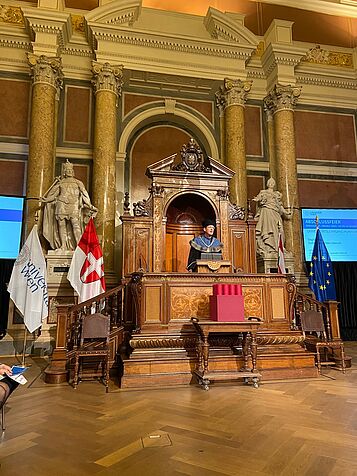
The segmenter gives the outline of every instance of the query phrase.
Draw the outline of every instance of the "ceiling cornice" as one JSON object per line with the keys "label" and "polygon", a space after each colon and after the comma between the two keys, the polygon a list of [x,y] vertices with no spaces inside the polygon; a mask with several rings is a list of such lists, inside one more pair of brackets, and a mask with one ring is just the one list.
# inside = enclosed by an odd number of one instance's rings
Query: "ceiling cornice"
{"label": "ceiling cornice", "polygon": [[352,1],[348,2],[343,0],[340,3],[322,0],[259,0],[260,3],[270,4],[285,7],[289,7],[308,11],[312,11],[325,14],[348,17],[357,18],[357,3]]}

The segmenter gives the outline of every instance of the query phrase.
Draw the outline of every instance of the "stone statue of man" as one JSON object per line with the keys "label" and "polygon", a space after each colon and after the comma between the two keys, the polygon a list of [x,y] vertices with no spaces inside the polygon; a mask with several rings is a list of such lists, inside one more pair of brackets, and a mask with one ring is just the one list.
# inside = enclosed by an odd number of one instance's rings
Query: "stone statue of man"
{"label": "stone statue of man", "polygon": [[50,244],[51,247],[54,251],[59,249],[63,251],[74,250],[90,218],[95,216],[98,210],[92,205],[89,195],[82,182],[74,177],[73,165],[67,160],[63,167],[63,171],[61,176],[56,178],[54,182],[41,200],[44,204],[43,211],[43,218],[42,231],[43,235]]}
{"label": "stone statue of man", "polygon": [[267,182],[267,189],[259,191],[261,192],[252,200],[257,202],[257,209],[255,217],[257,221],[256,231],[257,253],[263,257],[267,257],[278,252],[279,231],[281,233],[283,242],[284,244],[283,218],[287,219],[291,219],[291,213],[284,209],[281,199],[282,195],[279,191],[275,191],[275,180],[271,177]]}

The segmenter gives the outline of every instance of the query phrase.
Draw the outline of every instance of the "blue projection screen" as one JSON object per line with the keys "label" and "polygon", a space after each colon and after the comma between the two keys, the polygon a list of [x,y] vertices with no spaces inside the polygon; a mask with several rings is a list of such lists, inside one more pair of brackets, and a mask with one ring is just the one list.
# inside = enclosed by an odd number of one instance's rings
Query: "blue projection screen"
{"label": "blue projection screen", "polygon": [[17,258],[19,252],[21,236],[22,222],[24,198],[16,197],[0,196],[0,259],[12,259]]}
{"label": "blue projection screen", "polygon": [[318,216],[319,228],[332,261],[343,261],[348,262],[353,261],[357,261],[357,209],[302,209],[302,222],[306,261],[311,261],[313,247],[316,233],[316,216]]}

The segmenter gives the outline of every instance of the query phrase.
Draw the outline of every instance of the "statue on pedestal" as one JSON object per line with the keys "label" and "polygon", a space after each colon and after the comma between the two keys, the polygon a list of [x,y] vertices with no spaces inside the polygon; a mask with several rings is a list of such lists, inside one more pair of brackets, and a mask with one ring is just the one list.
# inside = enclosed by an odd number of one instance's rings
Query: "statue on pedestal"
{"label": "statue on pedestal", "polygon": [[258,254],[263,257],[268,257],[278,253],[278,248],[279,232],[280,232],[284,245],[283,218],[291,220],[292,214],[283,208],[281,197],[282,199],[282,194],[278,191],[274,190],[276,184],[274,179],[270,178],[267,183],[267,189],[259,191],[261,192],[252,200],[257,202],[257,209],[255,217],[257,221],[256,231],[257,251]]}
{"label": "statue on pedestal", "polygon": [[56,178],[54,182],[41,200],[44,204],[43,213],[42,233],[50,245],[53,250],[59,250],[63,251],[74,250],[90,218],[96,216],[98,209],[91,204],[89,195],[82,182],[74,177],[73,165],[67,160],[63,167],[63,171],[62,176]]}

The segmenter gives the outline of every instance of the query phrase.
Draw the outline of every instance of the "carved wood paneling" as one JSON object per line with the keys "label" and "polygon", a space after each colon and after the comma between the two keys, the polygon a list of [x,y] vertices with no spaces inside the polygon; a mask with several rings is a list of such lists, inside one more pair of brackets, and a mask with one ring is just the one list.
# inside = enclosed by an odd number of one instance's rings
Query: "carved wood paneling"
{"label": "carved wood paneling", "polygon": [[209,308],[209,297],[212,293],[211,287],[206,288],[202,287],[197,288],[195,287],[172,287],[170,290],[171,300],[170,319],[187,319],[187,316],[203,318],[209,318],[210,313]]}

